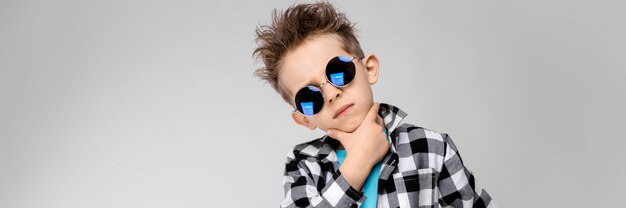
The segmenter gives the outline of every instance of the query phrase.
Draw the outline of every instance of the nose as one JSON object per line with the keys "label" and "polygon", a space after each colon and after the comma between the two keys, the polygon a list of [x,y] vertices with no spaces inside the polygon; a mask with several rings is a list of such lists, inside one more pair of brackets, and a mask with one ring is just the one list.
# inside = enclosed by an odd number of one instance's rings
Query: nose
{"label": "nose", "polygon": [[[324,92],[326,97],[328,98],[328,102],[331,103],[332,103],[342,96],[342,90],[330,84],[329,83],[329,87],[325,89],[322,89],[322,92]],[[325,81],[320,87],[322,88],[329,81]]]}

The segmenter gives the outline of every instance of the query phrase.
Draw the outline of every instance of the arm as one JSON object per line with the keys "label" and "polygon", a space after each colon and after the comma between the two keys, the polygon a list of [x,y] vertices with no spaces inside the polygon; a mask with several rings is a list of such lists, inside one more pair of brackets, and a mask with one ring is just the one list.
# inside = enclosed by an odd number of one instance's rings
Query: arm
{"label": "arm", "polygon": [[355,158],[348,155],[339,169],[339,171],[343,177],[355,190],[362,190],[362,187],[366,180],[374,165],[374,164],[365,161],[369,160]]}
{"label": "arm", "polygon": [[438,186],[440,199],[439,200],[441,204],[445,206],[456,207],[496,207],[496,206],[491,199],[490,195],[483,189],[478,186],[472,173],[464,164],[456,147],[451,138],[446,133],[442,133],[444,144],[444,160],[438,180]]}
{"label": "arm", "polygon": [[319,192],[317,188],[320,179],[320,170],[319,165],[315,162],[311,162],[304,160],[299,160],[294,158],[293,154],[290,154],[285,165],[285,171],[283,179],[283,184],[285,197],[280,206],[289,208],[296,207],[316,207],[321,208],[348,207],[353,207],[360,206],[364,201],[366,197],[359,191],[353,188],[343,176],[341,172],[333,173],[332,176]]}

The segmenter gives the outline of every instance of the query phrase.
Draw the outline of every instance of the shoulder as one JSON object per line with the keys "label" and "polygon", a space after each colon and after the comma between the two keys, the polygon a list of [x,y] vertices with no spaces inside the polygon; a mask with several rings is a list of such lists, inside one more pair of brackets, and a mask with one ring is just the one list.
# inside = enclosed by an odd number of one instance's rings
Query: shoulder
{"label": "shoulder", "polygon": [[289,160],[293,160],[295,159],[300,160],[308,158],[317,156],[319,154],[320,150],[324,144],[324,137],[320,137],[315,139],[300,143],[295,145],[290,148],[287,155],[287,159]]}
{"label": "shoulder", "polygon": [[439,167],[445,156],[447,151],[450,147],[450,140],[447,134],[443,133],[427,128],[406,123],[404,123],[397,127],[391,135],[393,139],[394,145],[400,157],[414,157],[412,158],[421,164],[429,166]]}
{"label": "shoulder", "polygon": [[447,133],[443,133],[427,128],[407,123],[403,123],[395,129],[392,133],[393,136],[397,137],[403,141],[401,142],[409,142],[419,140],[431,140],[440,142],[444,142],[448,136]]}

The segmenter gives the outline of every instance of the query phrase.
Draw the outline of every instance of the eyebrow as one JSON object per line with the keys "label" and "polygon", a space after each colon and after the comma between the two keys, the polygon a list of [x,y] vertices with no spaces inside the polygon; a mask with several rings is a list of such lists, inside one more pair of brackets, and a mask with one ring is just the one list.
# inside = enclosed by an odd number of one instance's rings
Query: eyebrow
{"label": "eyebrow", "polygon": [[310,78],[307,82],[303,82],[306,84],[303,85],[299,84],[296,86],[294,87],[297,87],[293,93],[290,92],[292,91],[287,90],[287,93],[291,100],[292,99],[293,99],[300,89],[304,88],[304,87],[312,85],[313,80],[311,79]]}
{"label": "eyebrow", "polygon": [[311,86],[320,87],[321,84],[319,84],[315,83],[315,80],[311,78],[306,82],[307,83],[299,88],[298,89],[298,90],[304,87]]}
{"label": "eyebrow", "polygon": [[304,88],[305,87],[310,86],[312,85],[317,87],[318,86],[320,85],[315,84],[313,79],[310,78],[307,82],[303,82],[307,84],[297,86],[298,88],[294,91],[296,92],[292,93],[288,91],[288,96],[289,94],[290,99],[293,99],[300,89]]}
{"label": "eyebrow", "polygon": [[303,87],[309,86],[312,85],[317,85],[314,83],[314,79],[309,79],[307,83],[306,81],[306,83]]}

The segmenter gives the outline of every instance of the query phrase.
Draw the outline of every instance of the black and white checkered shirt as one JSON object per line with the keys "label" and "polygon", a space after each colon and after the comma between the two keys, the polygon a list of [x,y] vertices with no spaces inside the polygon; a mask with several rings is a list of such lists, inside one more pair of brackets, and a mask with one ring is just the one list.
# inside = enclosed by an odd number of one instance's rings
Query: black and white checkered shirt
{"label": "black and white checkered shirt", "polygon": [[[488,193],[478,186],[472,173],[464,164],[456,147],[449,136],[445,133],[440,133],[421,127],[399,123],[407,114],[398,108],[389,104],[381,103],[378,113],[383,119],[392,143],[387,154],[383,159],[378,181],[378,190],[377,207],[393,208],[426,207],[496,207]],[[366,197],[363,193],[351,187],[345,178],[340,174],[335,149],[340,142],[328,135],[311,141],[296,145],[289,153],[287,158],[283,181],[285,196],[280,207],[358,207],[365,201]]]}

